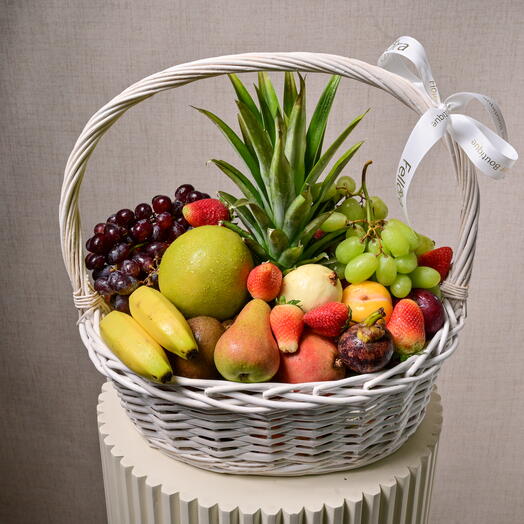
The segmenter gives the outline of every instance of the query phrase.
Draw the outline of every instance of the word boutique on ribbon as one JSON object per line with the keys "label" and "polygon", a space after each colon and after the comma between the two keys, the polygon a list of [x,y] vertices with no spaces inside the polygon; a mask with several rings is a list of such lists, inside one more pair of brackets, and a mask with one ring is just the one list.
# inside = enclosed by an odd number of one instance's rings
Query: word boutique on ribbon
{"label": "word boutique on ribbon", "polygon": [[[420,118],[410,135],[403,151],[396,175],[396,189],[405,216],[409,223],[407,208],[407,196],[409,188],[419,164],[433,145],[447,133],[457,142],[475,166],[485,174],[496,179],[503,178],[506,171],[512,167],[518,158],[517,152],[507,141],[507,130],[500,108],[492,98],[481,94],[469,92],[461,92],[451,95],[442,102],[423,46],[415,38],[405,36],[398,38],[380,57],[377,63],[380,67],[405,78],[411,82],[421,91],[428,94],[434,103]],[[497,130],[498,134],[475,119],[460,113],[473,100],[480,102],[490,115]],[[414,72],[409,68],[408,63],[413,66]]]}

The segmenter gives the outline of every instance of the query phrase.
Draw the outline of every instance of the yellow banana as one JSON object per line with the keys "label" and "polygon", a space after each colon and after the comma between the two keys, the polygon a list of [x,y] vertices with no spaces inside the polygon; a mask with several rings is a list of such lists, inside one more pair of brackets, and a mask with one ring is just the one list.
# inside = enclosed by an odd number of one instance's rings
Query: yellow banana
{"label": "yellow banana", "polygon": [[198,351],[198,347],[190,327],[181,312],[163,295],[158,291],[148,286],[141,286],[130,295],[129,305],[132,316],[151,336],[157,342],[167,350],[185,359],[189,359],[195,356]]}
{"label": "yellow banana", "polygon": [[116,311],[112,311],[100,321],[100,331],[103,340],[115,355],[128,367],[134,372],[155,382],[166,383],[172,378],[172,369],[166,354],[162,348],[130,315]]}

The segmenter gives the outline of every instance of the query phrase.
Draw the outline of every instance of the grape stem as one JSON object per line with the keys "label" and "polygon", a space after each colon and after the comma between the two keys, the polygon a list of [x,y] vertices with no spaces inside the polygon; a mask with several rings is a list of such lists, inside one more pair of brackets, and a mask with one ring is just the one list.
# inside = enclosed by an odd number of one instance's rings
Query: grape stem
{"label": "grape stem", "polygon": [[374,162],[370,160],[364,164],[362,171],[361,180],[361,190],[363,194],[364,198],[366,202],[366,214],[368,223],[371,224],[374,220],[374,215],[371,203],[366,184],[366,176],[368,167]]}
{"label": "grape stem", "polygon": [[142,285],[145,285],[151,287],[153,286],[153,276],[158,273],[158,269],[155,269],[148,274],[144,280],[138,282]]}
{"label": "grape stem", "polygon": [[131,248],[131,253],[132,253],[142,247],[147,244],[147,242],[144,242],[136,244]]}
{"label": "grape stem", "polygon": [[365,200],[366,215],[366,219],[351,220],[346,222],[346,227],[360,223],[367,225],[366,232],[364,236],[359,240],[363,243],[369,238],[377,238],[379,245],[379,254],[384,254],[380,233],[385,223],[384,219],[376,220],[375,218],[371,200],[367,188],[366,181],[367,169],[373,162],[371,159],[364,164],[362,169],[361,180],[361,185],[357,192],[346,196],[346,198],[355,196],[360,198],[361,205]]}

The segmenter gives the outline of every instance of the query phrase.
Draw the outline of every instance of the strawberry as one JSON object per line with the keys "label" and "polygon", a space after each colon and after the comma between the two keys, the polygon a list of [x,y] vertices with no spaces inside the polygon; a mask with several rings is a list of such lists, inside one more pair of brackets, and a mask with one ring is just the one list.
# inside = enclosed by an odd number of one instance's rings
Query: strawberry
{"label": "strawberry", "polygon": [[261,299],[268,302],[274,300],[279,293],[282,283],[282,272],[277,266],[269,262],[267,262],[255,267],[249,274],[247,281],[247,288],[252,297]]}
{"label": "strawberry", "polygon": [[279,349],[284,353],[294,353],[298,350],[299,341],[303,331],[304,325],[303,319],[304,313],[300,307],[296,304],[296,300],[286,304],[283,298],[282,302],[278,303],[271,311],[270,316],[270,323],[273,334],[277,342]]}
{"label": "strawberry", "polygon": [[396,305],[387,324],[387,328],[392,335],[396,350],[401,356],[407,357],[423,349],[425,342],[424,319],[422,311],[416,302],[410,299],[402,299]]}
{"label": "strawberry", "polygon": [[313,237],[315,239],[320,239],[325,236],[326,233],[320,229],[317,229],[314,234]]}
{"label": "strawberry", "polygon": [[425,266],[433,268],[441,274],[441,282],[446,278],[450,270],[453,253],[452,249],[449,247],[441,247],[427,252],[418,256],[418,262],[419,266]]}
{"label": "strawberry", "polygon": [[349,322],[349,310],[348,306],[339,302],[329,302],[316,307],[304,315],[304,323],[312,329],[315,333],[328,337],[336,337],[340,335],[342,331],[346,328]]}
{"label": "strawberry", "polygon": [[205,198],[185,205],[182,210],[183,215],[186,220],[191,226],[196,227],[207,225],[218,225],[220,221],[226,220],[230,219],[229,210],[223,203],[216,199],[210,198]]}

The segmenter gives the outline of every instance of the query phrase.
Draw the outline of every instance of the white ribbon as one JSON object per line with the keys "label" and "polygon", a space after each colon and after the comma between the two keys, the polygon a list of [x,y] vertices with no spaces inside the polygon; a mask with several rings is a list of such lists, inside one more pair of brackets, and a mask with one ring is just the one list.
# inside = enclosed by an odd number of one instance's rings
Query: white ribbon
{"label": "white ribbon", "polygon": [[[518,158],[517,152],[507,141],[507,129],[500,108],[492,98],[478,93],[462,92],[451,95],[442,103],[440,95],[430,67],[424,47],[413,37],[404,36],[397,39],[379,58],[378,65],[411,81],[417,88],[431,97],[435,106],[429,108],[420,118],[410,135],[404,149],[397,169],[396,180],[396,189],[405,217],[409,223],[407,208],[407,194],[419,163],[438,140],[448,133],[454,141],[458,143],[475,166],[485,174],[496,179],[503,178],[506,171],[512,167]],[[473,100],[479,101],[491,116],[498,134],[475,119],[460,113]]]}

